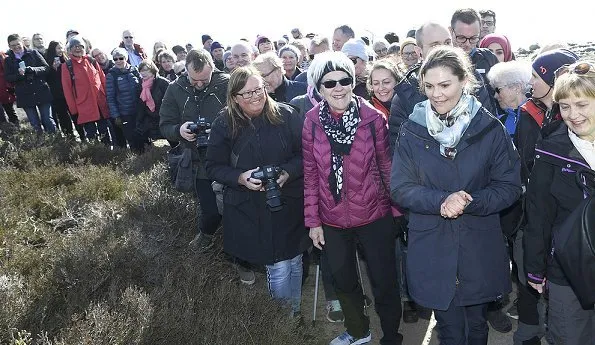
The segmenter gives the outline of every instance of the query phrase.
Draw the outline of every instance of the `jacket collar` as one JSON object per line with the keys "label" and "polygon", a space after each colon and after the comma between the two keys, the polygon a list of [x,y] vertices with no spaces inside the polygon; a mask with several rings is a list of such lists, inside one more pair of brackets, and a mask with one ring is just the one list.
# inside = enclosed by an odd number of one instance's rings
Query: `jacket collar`
{"label": "jacket collar", "polygon": [[[359,96],[353,95],[358,98],[360,103],[360,107],[359,111],[360,121],[357,127],[361,127],[377,119],[378,116],[382,117],[382,114],[367,101]],[[318,126],[321,127],[319,116],[320,108],[320,103],[319,103],[311,109],[306,115],[306,116]]]}

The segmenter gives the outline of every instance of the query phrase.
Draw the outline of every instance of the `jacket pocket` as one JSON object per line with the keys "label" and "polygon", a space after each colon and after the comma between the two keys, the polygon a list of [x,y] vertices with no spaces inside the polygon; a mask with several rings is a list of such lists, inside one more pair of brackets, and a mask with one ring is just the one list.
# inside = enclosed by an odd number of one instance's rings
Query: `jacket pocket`
{"label": "jacket pocket", "polygon": [[414,213],[410,213],[408,227],[410,231],[424,231],[431,230],[437,228],[442,220],[439,215],[429,215]]}

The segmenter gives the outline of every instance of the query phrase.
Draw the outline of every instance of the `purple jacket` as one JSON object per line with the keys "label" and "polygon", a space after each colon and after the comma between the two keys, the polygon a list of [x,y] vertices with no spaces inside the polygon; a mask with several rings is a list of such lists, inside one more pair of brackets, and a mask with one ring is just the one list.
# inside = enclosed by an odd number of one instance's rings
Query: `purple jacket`
{"label": "purple jacket", "polygon": [[[389,154],[388,132],[385,121],[380,112],[360,97],[360,120],[349,155],[344,156],[343,165],[343,188],[340,203],[335,202],[329,188],[328,178],[331,168],[331,147],[319,119],[320,104],[311,109],[306,115],[302,135],[305,195],[305,227],[316,227],[324,224],[340,228],[352,228],[370,223],[391,213],[391,203],[389,194],[391,161]],[[370,123],[375,127],[376,142],[374,143]],[[402,215],[394,206],[392,212],[394,216]]]}

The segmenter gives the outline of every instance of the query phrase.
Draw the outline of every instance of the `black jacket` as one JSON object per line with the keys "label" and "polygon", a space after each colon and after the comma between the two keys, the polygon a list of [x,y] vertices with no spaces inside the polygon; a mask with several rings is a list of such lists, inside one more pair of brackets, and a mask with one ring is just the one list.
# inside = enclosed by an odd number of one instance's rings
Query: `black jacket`
{"label": "black jacket", "polygon": [[544,138],[536,145],[535,154],[535,160],[528,186],[526,197],[526,212],[528,223],[525,229],[523,241],[524,251],[524,264],[528,280],[539,284],[544,277],[558,285],[569,285],[553,252],[553,234],[585,197],[575,178],[576,171],[589,168],[587,163],[569,139],[568,128],[562,121],[558,121],[547,128],[543,133]]}
{"label": "black jacket", "polygon": [[288,103],[294,98],[298,96],[306,94],[307,88],[307,84],[291,80],[283,76],[283,81],[279,87],[277,87],[271,95],[272,98],[278,102],[283,102]]}
{"label": "black jacket", "polygon": [[[49,86],[46,81],[46,77],[50,71],[50,67],[42,56],[38,51],[26,49],[21,59],[17,59],[11,50],[5,60],[5,80],[14,84],[17,101],[17,106],[20,108],[34,107],[41,104],[51,103],[52,99],[52,95]],[[25,62],[26,67],[25,75],[21,75],[18,71],[21,60]]]}
{"label": "black jacket", "polygon": [[164,96],[169,84],[168,80],[160,76],[156,76],[151,89],[151,95],[155,104],[155,110],[152,112],[147,106],[144,101],[139,98],[137,108],[138,111],[136,120],[137,122],[136,128],[139,133],[143,133],[152,139],[162,139],[164,138],[159,129],[159,113]]}
{"label": "black jacket", "polygon": [[214,69],[210,84],[203,90],[197,92],[189,81],[185,73],[169,85],[164,96],[159,113],[160,117],[160,130],[167,140],[178,142],[184,147],[192,148],[192,154],[193,162],[197,171],[197,178],[206,178],[206,172],[204,169],[205,150],[199,151],[195,142],[190,142],[182,138],[179,132],[181,125],[189,121],[194,122],[200,117],[204,117],[211,124],[226,105],[226,97],[229,78],[229,75]]}
{"label": "black jacket", "polygon": [[[232,138],[227,112],[223,111],[213,124],[209,141],[206,164],[208,177],[227,186],[224,193],[224,213],[223,218],[225,251],[248,262],[260,264],[270,264],[295,257],[308,248],[311,242],[304,224],[304,195],[302,149],[301,139],[303,123],[303,118],[293,106],[279,103],[279,110],[284,122],[278,125],[273,125],[262,116],[254,118]],[[284,206],[282,210],[272,213],[266,204],[266,192],[252,191],[238,184],[238,177],[245,171],[267,165],[276,165],[289,173],[289,179],[280,190]],[[234,168],[231,163],[231,149],[239,157]]]}

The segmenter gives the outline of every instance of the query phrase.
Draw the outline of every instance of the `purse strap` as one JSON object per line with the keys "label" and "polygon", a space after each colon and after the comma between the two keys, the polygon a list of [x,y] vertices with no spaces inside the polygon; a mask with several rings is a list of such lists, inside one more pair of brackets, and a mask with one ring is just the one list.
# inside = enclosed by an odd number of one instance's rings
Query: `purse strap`
{"label": "purse strap", "polygon": [[578,170],[575,176],[577,184],[580,186],[584,193],[584,198],[595,196],[595,171],[590,169],[585,169]]}

